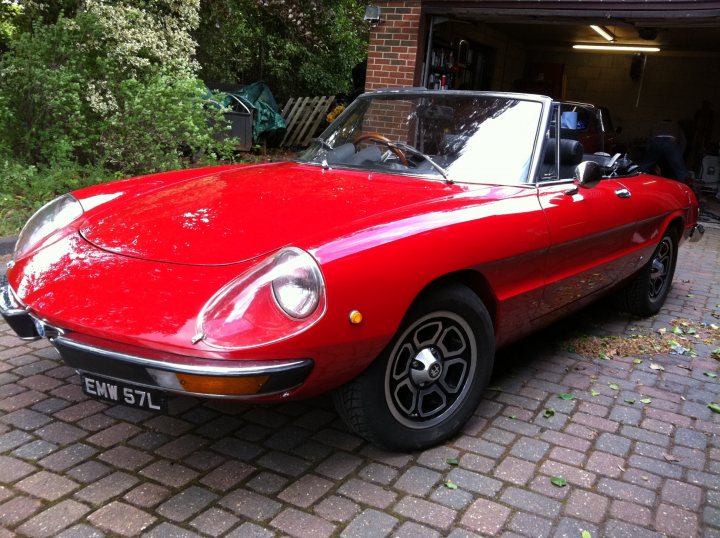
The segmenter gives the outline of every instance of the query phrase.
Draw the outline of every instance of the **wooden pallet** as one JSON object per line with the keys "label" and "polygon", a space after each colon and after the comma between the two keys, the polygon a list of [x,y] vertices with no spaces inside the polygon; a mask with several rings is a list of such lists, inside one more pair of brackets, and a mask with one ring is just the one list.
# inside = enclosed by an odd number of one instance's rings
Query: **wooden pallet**
{"label": "wooden pallet", "polygon": [[309,145],[320,124],[325,118],[334,100],[334,96],[319,96],[315,97],[302,97],[289,99],[282,111],[282,116],[285,120],[287,127],[286,133],[280,145],[282,147],[304,147]]}

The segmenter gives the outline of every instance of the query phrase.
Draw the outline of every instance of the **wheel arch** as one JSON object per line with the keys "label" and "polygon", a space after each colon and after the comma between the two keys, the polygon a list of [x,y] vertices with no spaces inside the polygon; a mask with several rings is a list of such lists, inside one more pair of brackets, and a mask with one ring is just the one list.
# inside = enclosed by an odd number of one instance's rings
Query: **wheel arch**
{"label": "wheel arch", "polygon": [[482,301],[490,316],[494,328],[497,328],[498,304],[497,299],[488,281],[483,274],[477,271],[467,269],[446,274],[437,278],[426,285],[417,296],[408,310],[425,296],[433,291],[452,284],[461,284],[468,288]]}

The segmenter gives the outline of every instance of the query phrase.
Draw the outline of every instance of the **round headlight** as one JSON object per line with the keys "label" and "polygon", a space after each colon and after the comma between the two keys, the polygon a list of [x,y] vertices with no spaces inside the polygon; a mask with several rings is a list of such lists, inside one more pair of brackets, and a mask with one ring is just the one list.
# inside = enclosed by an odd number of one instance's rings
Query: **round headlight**
{"label": "round headlight", "polygon": [[83,209],[80,203],[70,194],[66,194],[48,203],[38,210],[28,221],[19,235],[15,248],[14,256],[15,260],[26,253],[43,240],[54,232],[71,223],[82,215]]}
{"label": "round headlight", "polygon": [[295,319],[303,319],[311,315],[318,306],[322,291],[323,281],[319,268],[313,258],[305,252],[297,249],[286,249],[276,259],[273,274],[277,275],[272,282],[272,290],[275,300],[284,313]]}

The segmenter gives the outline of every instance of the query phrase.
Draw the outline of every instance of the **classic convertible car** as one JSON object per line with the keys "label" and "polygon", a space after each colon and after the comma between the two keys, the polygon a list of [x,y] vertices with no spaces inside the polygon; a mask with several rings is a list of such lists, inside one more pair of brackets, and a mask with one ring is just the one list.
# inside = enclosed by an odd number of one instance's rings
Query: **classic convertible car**
{"label": "classic convertible car", "polygon": [[476,409],[492,369],[495,350],[614,290],[629,311],[646,317],[659,311],[671,286],[679,244],[688,237],[699,238],[697,199],[686,185],[637,172],[633,164],[619,155],[586,154],[580,141],[561,138],[562,104],[536,95],[445,91],[403,90],[366,94],[355,101],[295,162],[183,170],[103,184],[61,196],[38,211],[21,231],[1,296],[2,315],[22,339],[49,338],[66,363],[78,371],[84,392],[93,397],[150,410],[164,411],[167,392],[259,402],[286,401],[332,391],[338,412],[359,435],[393,451],[429,447],[456,434]]}

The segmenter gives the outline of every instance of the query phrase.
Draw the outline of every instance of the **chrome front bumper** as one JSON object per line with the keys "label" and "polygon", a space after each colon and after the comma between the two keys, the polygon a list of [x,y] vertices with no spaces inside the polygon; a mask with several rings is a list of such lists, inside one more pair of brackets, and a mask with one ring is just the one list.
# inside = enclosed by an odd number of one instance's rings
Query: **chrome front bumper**
{"label": "chrome front bumper", "polygon": [[257,361],[247,360],[221,360],[192,357],[156,352],[151,350],[113,343],[111,350],[109,345],[100,345],[77,333],[63,333],[49,339],[66,363],[80,373],[87,373],[118,381],[180,394],[205,397],[243,399],[282,394],[300,386],[312,370],[314,363],[311,359],[284,359]]}
{"label": "chrome front bumper", "polygon": [[26,308],[16,297],[14,293],[3,276],[4,283],[0,288],[0,313],[5,321],[16,333],[22,340],[36,340],[42,338],[35,325],[35,321],[28,313]]}

